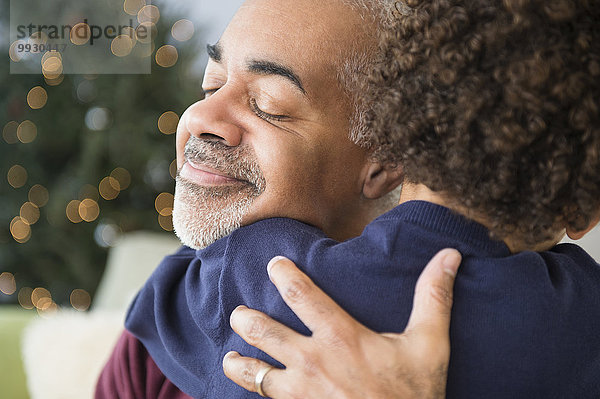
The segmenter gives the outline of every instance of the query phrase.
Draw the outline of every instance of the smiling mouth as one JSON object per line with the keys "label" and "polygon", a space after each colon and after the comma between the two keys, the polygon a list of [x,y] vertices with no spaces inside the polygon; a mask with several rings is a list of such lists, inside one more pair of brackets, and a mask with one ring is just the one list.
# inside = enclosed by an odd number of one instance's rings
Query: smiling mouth
{"label": "smiling mouth", "polygon": [[225,173],[216,169],[188,160],[187,159],[179,173],[182,178],[201,186],[216,186],[240,184],[251,184],[247,181],[241,180],[228,175]]}

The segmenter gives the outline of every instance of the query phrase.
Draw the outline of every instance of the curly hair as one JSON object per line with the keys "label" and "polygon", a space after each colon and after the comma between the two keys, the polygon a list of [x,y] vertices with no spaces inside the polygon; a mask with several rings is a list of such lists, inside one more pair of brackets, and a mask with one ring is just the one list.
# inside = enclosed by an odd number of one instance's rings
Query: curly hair
{"label": "curly hair", "polygon": [[600,2],[594,0],[408,0],[397,3],[395,23],[382,34],[382,60],[370,74],[368,84],[376,86],[368,124],[377,137],[377,157],[383,161],[403,165],[407,181],[423,184],[464,208],[485,216],[492,234],[498,238],[515,237],[529,247],[553,239],[564,226],[583,230],[600,210]]}

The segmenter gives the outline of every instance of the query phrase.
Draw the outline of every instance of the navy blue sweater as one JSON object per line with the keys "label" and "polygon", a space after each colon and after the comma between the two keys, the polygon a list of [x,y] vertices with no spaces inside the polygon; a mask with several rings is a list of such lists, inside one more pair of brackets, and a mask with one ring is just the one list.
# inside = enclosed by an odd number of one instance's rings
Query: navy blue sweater
{"label": "navy blue sweater", "polygon": [[258,396],[239,387],[223,375],[221,361],[226,352],[233,350],[277,364],[264,353],[248,345],[230,329],[229,317],[234,308],[241,304],[261,311],[302,333],[309,334],[308,330],[283,302],[267,275],[265,266],[273,256],[283,255],[291,259],[337,302],[360,322],[379,332],[401,332],[405,328],[411,308],[415,283],[425,265],[436,252],[447,247],[459,249],[464,258],[456,283],[451,328],[452,351],[447,390],[447,398],[600,398],[600,266],[578,246],[563,243],[546,252],[524,252],[512,255],[504,243],[490,239],[488,229],[445,208],[427,202],[413,201],[401,205],[370,223],[360,237],[341,243],[328,239],[318,229],[290,219],[268,219],[243,228],[203,250],[183,249],[163,261],[133,302],[126,321],[126,328],[141,341],[163,373],[184,392],[198,398],[241,398]]}

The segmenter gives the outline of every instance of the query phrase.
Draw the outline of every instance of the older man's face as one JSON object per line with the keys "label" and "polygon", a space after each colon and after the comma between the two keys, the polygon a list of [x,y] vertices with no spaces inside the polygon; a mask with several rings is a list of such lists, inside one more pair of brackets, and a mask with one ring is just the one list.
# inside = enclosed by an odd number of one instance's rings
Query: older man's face
{"label": "older man's face", "polygon": [[237,227],[270,217],[291,217],[319,227],[332,237],[343,239],[360,232],[366,222],[361,189],[368,162],[366,151],[351,143],[348,137],[351,106],[337,79],[338,69],[346,53],[359,41],[368,42],[372,38],[357,34],[364,23],[356,13],[337,1],[307,0],[249,0],[242,6],[217,44],[209,48],[209,60],[203,83],[207,98],[192,105],[182,117],[177,134],[178,175],[174,216],[176,232],[186,245],[201,248],[230,233]]}

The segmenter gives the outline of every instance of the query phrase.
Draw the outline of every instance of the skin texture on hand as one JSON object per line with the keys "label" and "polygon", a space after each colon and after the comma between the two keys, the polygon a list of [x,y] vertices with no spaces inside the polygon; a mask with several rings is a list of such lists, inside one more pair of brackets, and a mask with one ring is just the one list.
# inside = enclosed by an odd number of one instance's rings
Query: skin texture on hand
{"label": "skin texture on hand", "polygon": [[[269,275],[284,300],[313,333],[310,337],[304,336],[273,320],[263,313],[241,306],[231,314],[231,326],[246,342],[262,350],[286,366],[286,369],[271,369],[263,379],[262,387],[265,394],[273,399],[298,398],[332,398],[357,399],[402,398],[439,399],[445,397],[448,364],[450,355],[449,329],[454,279],[462,258],[456,250],[444,249],[432,258],[417,282],[412,312],[406,330],[401,334],[380,334],[372,331],[357,322],[322,291],[288,259],[279,257],[272,260],[268,267]],[[242,356],[234,351],[224,356],[223,365],[225,375],[248,391],[256,392],[255,377],[258,372],[269,365],[259,360]]]}

